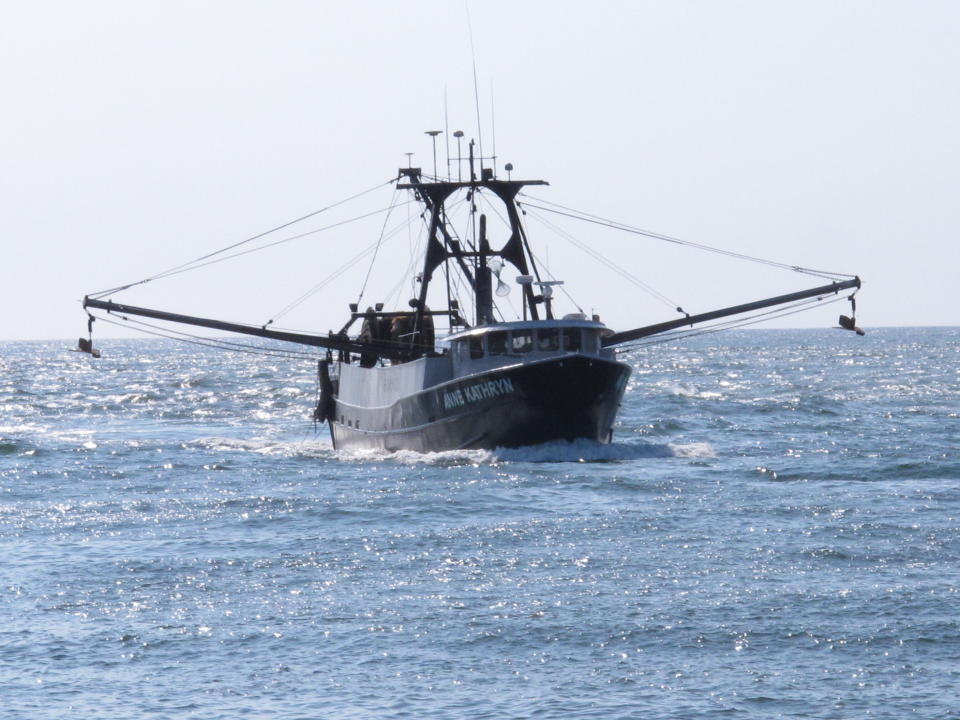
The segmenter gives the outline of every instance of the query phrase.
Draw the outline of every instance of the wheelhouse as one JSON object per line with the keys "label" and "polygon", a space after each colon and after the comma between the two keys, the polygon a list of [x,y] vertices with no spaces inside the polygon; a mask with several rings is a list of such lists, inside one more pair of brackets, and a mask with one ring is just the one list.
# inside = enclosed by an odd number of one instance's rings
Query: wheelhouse
{"label": "wheelhouse", "polygon": [[455,374],[557,356],[576,354],[613,359],[613,351],[602,348],[602,337],[612,332],[602,324],[586,320],[566,318],[562,320],[547,320],[491,324],[459,333],[448,338]]}

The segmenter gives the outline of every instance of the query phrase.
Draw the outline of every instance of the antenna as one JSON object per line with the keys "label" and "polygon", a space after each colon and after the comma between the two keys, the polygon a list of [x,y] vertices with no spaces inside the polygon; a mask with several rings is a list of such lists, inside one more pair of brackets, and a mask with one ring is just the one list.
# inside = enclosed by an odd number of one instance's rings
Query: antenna
{"label": "antenna", "polygon": [[450,161],[450,148],[449,125],[448,112],[447,87],[444,85],[444,120],[445,124],[444,129],[446,147],[447,177],[449,182],[451,178]]}
{"label": "antenna", "polygon": [[443,132],[440,130],[431,130],[424,133],[432,137],[433,153],[434,177],[438,178],[437,171],[436,146],[436,136]]}
{"label": "antenna", "polygon": [[480,114],[480,110],[475,48],[474,43],[472,25],[469,7],[469,0],[465,0],[465,7],[467,16],[468,28],[470,39],[474,86],[475,104],[477,119],[477,129],[481,167],[482,171],[483,154],[482,137],[482,130]]}
{"label": "antenna", "polygon": [[458,165],[458,182],[462,182],[462,159],[461,142],[464,135],[463,130],[458,130],[454,132],[454,136],[457,140],[458,156],[457,155]]}
{"label": "antenna", "polygon": [[490,105],[491,117],[492,155],[492,163],[494,170],[494,175],[496,172],[496,161],[497,157],[496,148],[495,121],[494,100],[493,85],[493,81],[491,78],[490,85],[490,89],[491,107]]}

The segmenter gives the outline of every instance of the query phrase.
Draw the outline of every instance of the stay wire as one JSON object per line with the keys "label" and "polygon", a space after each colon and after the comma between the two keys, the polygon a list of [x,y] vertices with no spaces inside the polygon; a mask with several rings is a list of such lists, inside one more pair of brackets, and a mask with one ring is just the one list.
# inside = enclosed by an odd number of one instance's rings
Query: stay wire
{"label": "stay wire", "polygon": [[[142,321],[134,320],[122,314],[115,315],[122,319],[123,323],[108,319],[103,315],[94,315],[98,319],[107,323],[121,326],[134,325],[155,328],[154,333],[143,329],[141,332],[180,341],[180,339],[164,333],[171,333],[194,339],[194,341],[183,341],[218,349],[231,350],[256,354],[279,356],[297,356],[315,358],[319,355],[306,351],[273,351],[260,349],[256,346],[220,340],[193,335],[183,332],[151,325]],[[385,340],[380,340],[380,345],[390,347],[407,347],[407,342],[400,340]],[[232,345],[236,347],[226,347]]]}
{"label": "stay wire", "polygon": [[[174,275],[193,269],[207,265],[204,261],[303,221],[370,193],[380,188],[395,182],[395,177],[387,181],[350,196],[325,207],[314,211],[248,238],[234,243],[185,263],[183,263],[144,279],[95,293],[91,293],[89,297],[101,298],[132,287]],[[258,249],[270,247],[272,245],[265,245]],[[236,257],[240,254],[231,256]]]}
{"label": "stay wire", "polygon": [[[415,266],[418,261],[419,248],[429,230],[429,223],[426,218],[426,208],[417,215],[422,224],[415,243],[413,242],[412,234],[408,233],[409,259],[406,268],[395,285],[391,288],[385,296],[388,305],[394,304],[405,281],[409,279],[411,283],[411,293],[416,295],[416,285]],[[410,215],[409,210],[413,203],[411,200],[408,205],[408,228],[412,228],[414,221]],[[438,177],[433,179],[437,181],[443,180]],[[423,177],[432,178],[427,173]]]}
{"label": "stay wire", "polygon": [[[368,282],[386,231],[387,224],[392,212],[388,212],[385,217],[382,225],[380,235],[377,241],[375,249],[357,300],[357,305],[359,307],[366,289]],[[397,194],[400,191],[395,189],[390,203],[391,211],[394,206]]]}
{"label": "stay wire", "polygon": [[[668,297],[637,277],[621,266],[608,259],[600,253],[574,237],[574,236],[535,212],[528,210],[529,215],[594,259],[615,272],[647,293],[652,297],[671,309],[679,308],[680,304]],[[535,207],[525,203],[526,208]]]}
{"label": "stay wire", "polygon": [[208,338],[154,325],[141,321],[133,320],[121,314],[122,321],[113,320],[103,315],[96,315],[97,320],[120,327],[126,327],[132,325],[138,326],[137,331],[146,334],[171,340],[220,350],[272,357],[279,357],[287,359],[316,359],[320,354],[301,351],[269,350],[252,345]]}
{"label": "stay wire", "polygon": [[303,303],[360,261],[364,257],[397,235],[408,225],[410,221],[403,221],[373,243],[369,245],[324,278],[271,317],[264,327],[272,324]]}
{"label": "stay wire", "polygon": [[715,253],[729,257],[766,265],[826,279],[852,278],[856,275],[812,269],[735,252],[700,243],[689,241],[639,228],[574,209],[566,206],[529,195],[521,192],[522,196],[554,207],[546,207],[524,202],[523,207],[532,207],[575,219],[652,238],[679,245]]}
{"label": "stay wire", "polygon": [[[219,258],[210,260],[204,263],[188,267],[175,271],[171,271],[164,275],[158,276],[151,279],[160,279],[187,272],[211,265],[220,263],[296,240],[383,213],[392,210],[394,206],[389,207],[367,213],[339,222],[282,239],[263,245]],[[92,295],[90,297],[99,298],[149,281],[149,279],[144,281],[101,293]]]}
{"label": "stay wire", "polygon": [[[419,259],[419,252],[421,244],[429,231],[429,224],[425,216],[425,212],[420,212],[417,217],[420,221],[421,226],[415,242],[411,247],[406,268],[401,274],[399,279],[396,283],[385,296],[388,306],[395,305],[398,301],[403,284],[410,278],[412,286],[415,282],[415,268],[416,264]],[[411,287],[411,294],[415,294],[415,287]]]}
{"label": "stay wire", "polygon": [[[560,290],[581,314],[585,314],[583,309],[567,290],[565,283],[558,286]],[[533,255],[535,259],[546,272],[546,275],[553,280],[558,280],[545,261],[531,251],[531,255]]]}
{"label": "stay wire", "polygon": [[[531,256],[533,256],[535,261],[545,270],[548,277],[554,280],[558,280],[557,276],[555,275],[545,261],[533,253],[532,249],[528,248]],[[484,196],[480,196],[486,206],[492,210],[504,224],[509,227],[509,222],[503,215],[497,205],[490,203]],[[558,286],[560,290],[580,313],[584,313],[583,309],[566,288],[565,283]],[[536,218],[546,225],[551,225],[541,218]],[[511,310],[515,310],[511,302]],[[559,230],[554,227],[555,231],[559,233]]]}
{"label": "stay wire", "polygon": [[806,299],[782,308],[771,310],[735,320],[725,320],[714,325],[710,325],[699,328],[688,328],[659,334],[650,338],[625,344],[616,348],[616,352],[627,352],[637,348],[681,340],[706,334],[710,334],[726,330],[758,324],[776,318],[788,316],[811,310],[815,306],[824,306],[843,301],[848,298],[838,297]]}
{"label": "stay wire", "polygon": [[787,308],[754,315],[739,321],[703,328],[698,331],[679,336],[677,339],[684,339],[688,337],[696,337],[700,335],[710,334],[759,324],[774,319],[786,317],[813,309],[813,306],[826,305],[842,301],[846,298],[834,298],[827,300],[818,300],[818,299],[803,301],[795,305],[788,306]]}

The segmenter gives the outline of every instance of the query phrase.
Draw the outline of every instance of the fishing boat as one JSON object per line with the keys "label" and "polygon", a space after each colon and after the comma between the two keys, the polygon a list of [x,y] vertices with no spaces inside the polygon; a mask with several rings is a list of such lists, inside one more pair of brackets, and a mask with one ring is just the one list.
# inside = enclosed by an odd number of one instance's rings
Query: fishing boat
{"label": "fishing boat", "polygon": [[[90,336],[80,339],[78,350],[93,353],[92,326],[96,316],[127,319],[133,316],[270,339],[320,349],[317,365],[319,396],[313,419],[327,423],[335,448],[430,451],[524,446],[553,441],[587,440],[610,443],[631,370],[619,355],[643,339],[665,337],[735,316],[750,317],[773,308],[820,302],[860,288],[860,277],[812,272],[831,281],[811,288],[693,315],[676,308],[680,316],[654,324],[623,330],[611,330],[596,316],[581,312],[555,313],[556,293],[564,283],[544,272],[532,250],[523,218],[527,206],[551,209],[519,198],[530,187],[548,184],[542,180],[512,180],[512,165],[506,164],[507,180],[497,175],[492,159],[476,153],[473,140],[466,158],[457,153],[455,178],[448,153],[446,176],[437,175],[435,143],[433,175],[410,165],[400,168],[393,182],[396,190],[410,194],[423,209],[425,244],[414,285],[419,291],[401,308],[351,303],[345,324],[337,331],[322,333],[281,330],[266,324],[237,323],[132,305],[113,300],[113,295],[130,284],[84,297]],[[503,277],[513,273],[521,304],[518,317],[505,317],[501,302],[512,290]],[[457,232],[448,208],[455,197],[468,205],[467,232]],[[859,332],[854,313],[840,318],[841,327]],[[497,232],[488,231],[488,212],[491,207],[501,225]]]}

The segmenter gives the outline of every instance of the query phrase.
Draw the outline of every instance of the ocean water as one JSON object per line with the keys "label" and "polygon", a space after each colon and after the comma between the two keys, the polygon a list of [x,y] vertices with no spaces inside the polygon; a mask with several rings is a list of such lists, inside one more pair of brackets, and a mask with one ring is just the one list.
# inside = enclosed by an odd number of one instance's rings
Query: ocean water
{"label": "ocean water", "polygon": [[102,360],[67,351],[68,342],[4,343],[0,352],[0,718],[960,718],[960,329],[877,329],[863,338],[837,331],[743,330],[643,348],[625,355],[634,368],[613,445],[565,444],[489,452],[353,454],[332,451],[326,429],[309,421],[317,389],[312,362],[250,356],[151,340],[101,341]]}

